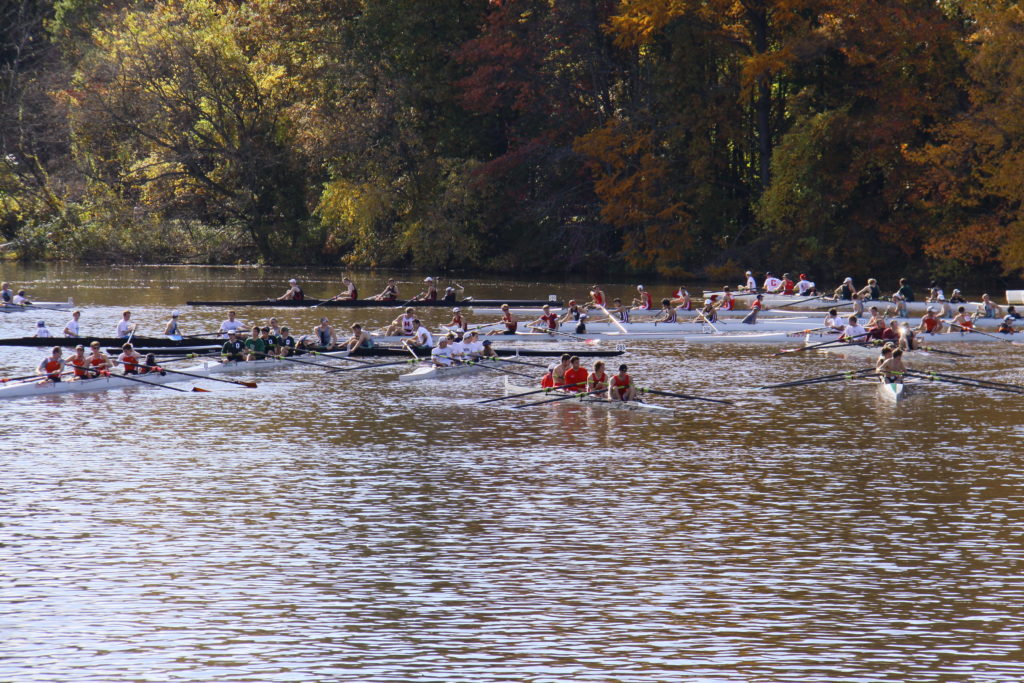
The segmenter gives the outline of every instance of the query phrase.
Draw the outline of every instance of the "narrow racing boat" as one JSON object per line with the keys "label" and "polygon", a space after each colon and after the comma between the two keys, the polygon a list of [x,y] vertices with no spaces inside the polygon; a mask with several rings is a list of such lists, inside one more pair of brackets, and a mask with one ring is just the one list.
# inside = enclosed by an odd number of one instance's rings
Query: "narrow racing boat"
{"label": "narrow racing boat", "polygon": [[[638,401],[613,401],[601,396],[594,395],[575,397],[552,403],[549,405],[566,404],[571,404],[575,405],[584,404],[589,407],[615,410],[636,411],[663,414],[672,414],[676,412],[671,408],[664,406]],[[512,384],[507,374],[504,379],[506,395],[510,396],[524,394],[537,391],[537,387]]]}
{"label": "narrow racing boat", "polygon": [[399,381],[406,382],[446,379],[491,371],[495,368],[514,365],[499,359],[483,359],[478,361],[465,362],[461,364],[441,367],[427,364],[422,364],[411,372],[398,377]]}
{"label": "narrow racing boat", "polygon": [[901,403],[907,396],[906,385],[902,382],[878,382],[878,390],[884,400],[891,403],[896,404]]}

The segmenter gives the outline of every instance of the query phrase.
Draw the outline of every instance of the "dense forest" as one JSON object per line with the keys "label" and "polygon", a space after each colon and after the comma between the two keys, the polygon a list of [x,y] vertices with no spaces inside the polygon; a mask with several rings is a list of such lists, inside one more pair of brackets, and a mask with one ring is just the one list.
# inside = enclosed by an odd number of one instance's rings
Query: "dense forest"
{"label": "dense forest", "polygon": [[0,239],[9,258],[302,263],[526,272],[636,272],[717,277],[751,267],[856,274],[929,273],[943,277],[1018,275],[1024,267],[1024,11],[1007,0],[182,0],[0,0]]}

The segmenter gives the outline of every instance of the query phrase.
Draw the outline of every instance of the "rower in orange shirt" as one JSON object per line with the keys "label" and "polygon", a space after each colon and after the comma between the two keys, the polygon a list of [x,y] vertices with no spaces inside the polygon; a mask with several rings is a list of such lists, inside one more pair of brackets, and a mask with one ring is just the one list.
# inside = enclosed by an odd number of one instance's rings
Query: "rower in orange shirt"
{"label": "rower in orange shirt", "polygon": [[636,390],[628,373],[628,368],[626,364],[619,365],[619,372],[611,378],[608,394],[609,399],[615,401],[624,401],[635,400],[636,396]]}
{"label": "rower in orange shirt", "polygon": [[586,391],[587,380],[589,374],[586,369],[580,366],[580,358],[573,355],[570,359],[570,367],[564,373],[564,387],[566,391],[575,392]]}
{"label": "rower in orange shirt", "polygon": [[605,363],[602,361],[598,361],[594,364],[593,371],[587,379],[587,392],[606,391],[609,385],[609,380],[605,370]]}

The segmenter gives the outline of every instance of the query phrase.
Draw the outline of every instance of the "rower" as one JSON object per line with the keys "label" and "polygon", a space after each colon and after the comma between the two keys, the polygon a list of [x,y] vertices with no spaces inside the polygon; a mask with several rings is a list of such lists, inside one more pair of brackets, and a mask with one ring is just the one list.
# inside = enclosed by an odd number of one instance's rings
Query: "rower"
{"label": "rower", "polygon": [[128,338],[133,335],[135,328],[135,324],[131,320],[131,311],[125,310],[122,314],[122,318],[118,323],[116,327],[115,336],[120,339]]}
{"label": "rower", "polygon": [[498,353],[492,347],[492,340],[483,340],[482,345],[482,349],[481,358],[498,358]]}
{"label": "rower", "polygon": [[890,321],[889,326],[882,331],[881,335],[881,339],[887,341],[897,341],[900,339],[902,332],[902,324],[895,318]]}
{"label": "rower", "polygon": [[907,300],[902,297],[899,293],[894,293],[892,297],[893,306],[890,307],[896,317],[904,318],[909,317],[909,308],[907,304]]}
{"label": "rower", "polygon": [[389,278],[383,291],[371,298],[372,300],[381,301],[394,301],[398,299],[398,293],[396,281],[392,278]]}
{"label": "rower", "polygon": [[916,350],[917,344],[915,334],[908,324],[904,322],[899,327],[898,348],[904,351]]}
{"label": "rower", "polygon": [[661,301],[661,311],[658,316],[654,319],[653,323],[677,323],[677,310],[673,306],[671,301],[667,298],[663,298]]}
{"label": "rower", "polygon": [[5,304],[10,304],[13,300],[14,293],[8,282],[3,282],[0,286],[0,303]]}
{"label": "rower", "polygon": [[92,377],[107,374],[112,367],[112,361],[102,349],[99,341],[92,341],[90,344],[90,354],[88,358],[89,374]]}
{"label": "rower", "polygon": [[73,370],[73,375],[72,380],[80,380],[85,379],[90,376],[89,369],[89,361],[85,354],[85,346],[80,344],[75,347],[74,353],[67,359],[66,364],[71,366]]}
{"label": "rower", "polygon": [[945,298],[944,293],[938,281],[932,280],[929,285],[928,292],[925,298],[925,303],[937,303],[940,301],[945,302]]}
{"label": "rower", "polygon": [[457,329],[464,333],[469,325],[463,316],[460,307],[454,307],[452,310],[452,318],[446,327]]}
{"label": "rower", "polygon": [[277,336],[276,345],[278,349],[278,354],[283,357],[294,356],[297,344],[295,339],[290,333],[288,326],[282,326]]}
{"label": "rower", "polygon": [[164,333],[169,339],[176,340],[181,340],[182,338],[178,325],[178,319],[180,315],[179,311],[173,310],[171,313],[171,317],[165,327]]}
{"label": "rower", "polygon": [[887,326],[883,315],[879,311],[877,306],[871,306],[869,310],[870,316],[869,320],[865,327],[869,334],[869,339],[882,339],[883,334]]}
{"label": "rower", "polygon": [[351,300],[353,301],[358,299],[358,294],[356,286],[353,281],[348,277],[343,277],[342,282],[345,286],[346,290],[343,294],[339,293],[335,298],[345,300]]}
{"label": "rower", "polygon": [[1007,309],[1006,314],[1014,320],[1020,320],[1023,316],[1019,313],[1017,311],[1014,305],[1010,305]]}
{"label": "rower", "polygon": [[730,286],[727,285],[723,287],[723,296],[722,300],[718,306],[720,310],[731,311],[735,309],[735,299],[731,291]]}
{"label": "rower", "polygon": [[960,304],[967,303],[966,299],[962,295],[961,290],[954,288],[949,299],[949,303],[954,304]]}
{"label": "rower", "polygon": [[949,327],[948,332],[964,332],[974,329],[974,318],[966,312],[965,306],[958,306],[956,315],[951,321]]}
{"label": "rower", "polygon": [[461,331],[459,332],[450,331],[447,336],[448,340],[448,348],[450,349],[452,358],[456,361],[462,363],[466,358],[466,350]]}
{"label": "rower", "polygon": [[518,322],[515,317],[511,312],[508,304],[502,304],[501,309],[502,313],[502,317],[500,321],[504,326],[505,329],[495,329],[488,333],[490,335],[495,335],[499,334],[508,335],[512,335],[516,334],[518,326]]}
{"label": "rower", "polygon": [[860,290],[857,293],[860,298],[866,300],[881,300],[882,298],[880,287],[879,287],[875,278],[869,278],[866,285]]}
{"label": "rower", "polygon": [[37,368],[37,372],[45,377],[40,383],[61,381],[61,376],[65,367],[65,362],[62,357],[62,348],[59,346],[54,346],[51,351],[51,355],[40,362]]}
{"label": "rower", "polygon": [[[674,292],[674,295],[670,302],[677,310],[685,311],[689,311],[693,309],[693,304],[689,293],[685,288],[681,287]],[[664,303],[664,298],[661,302]]]}
{"label": "rower", "polygon": [[350,327],[352,334],[345,344],[345,348],[350,354],[357,349],[368,349],[373,348],[373,339],[367,332],[363,330],[361,324],[357,323]]}
{"label": "rower", "polygon": [[562,323],[571,321],[574,322],[578,321],[581,315],[585,315],[583,309],[579,306],[575,300],[569,300],[566,311],[558,322]]}
{"label": "rower", "polygon": [[594,284],[589,293],[592,300],[587,304],[586,308],[598,308],[606,306],[606,300],[605,295],[599,286],[600,285]]}
{"label": "rower", "polygon": [[432,277],[428,276],[423,280],[426,285],[426,289],[422,292],[413,297],[412,301],[436,302],[438,297],[436,286]]}
{"label": "rower", "polygon": [[300,288],[296,279],[293,278],[288,280],[289,288],[284,294],[277,298],[278,301],[304,301],[304,291]]}
{"label": "rower", "polygon": [[841,339],[848,342],[863,343],[867,341],[868,333],[866,329],[860,325],[856,315],[850,315],[847,320],[847,324],[843,330]]}
{"label": "rower", "polygon": [[629,309],[623,305],[620,298],[616,298],[612,300],[613,306],[609,312],[617,316],[619,322],[628,324],[630,321],[630,316]]}
{"label": "rower", "polygon": [[711,295],[711,298],[705,300],[704,305],[693,320],[693,322],[700,322],[706,324],[714,324],[717,320],[717,308],[716,303],[717,295]]}
{"label": "rower", "polygon": [[782,287],[782,281],[778,278],[770,271],[767,271],[763,286],[763,291],[774,294],[779,293]]}
{"label": "rower", "polygon": [[757,324],[757,318],[763,307],[763,294],[757,294],[750,306],[750,312],[745,315],[741,322],[743,324]]}
{"label": "rower", "polygon": [[581,314],[574,328],[574,334],[581,335],[587,333],[586,324],[589,316],[585,313]]}
{"label": "rower", "polygon": [[239,339],[238,334],[235,330],[228,331],[228,338],[222,346],[221,355],[225,361],[234,361],[239,362],[244,360],[245,350],[245,344]]}
{"label": "rower", "polygon": [[123,374],[128,375],[134,375],[139,373],[139,367],[143,361],[143,357],[136,351],[131,343],[125,343],[122,347],[122,353],[116,358],[116,364],[123,364]]}
{"label": "rower", "polygon": [[405,309],[404,313],[397,317],[384,331],[384,336],[391,336],[395,335],[408,336],[413,335],[413,322],[416,318],[415,308],[409,307]]}
{"label": "rower", "polygon": [[419,319],[412,320],[412,338],[402,340],[403,346],[418,356],[418,352],[430,352],[433,346],[433,338],[430,332],[421,323]]}
{"label": "rower", "polygon": [[243,322],[236,320],[236,312],[232,310],[228,311],[228,318],[220,324],[219,332],[224,339],[229,339],[229,332],[238,332],[246,327]]}
{"label": "rower", "polygon": [[822,324],[831,332],[841,333],[845,327],[845,325],[842,319],[838,314],[837,309],[831,308],[823,320]]}
{"label": "rower", "polygon": [[72,314],[72,319],[67,322],[63,331],[63,335],[66,337],[80,337],[80,323],[81,311],[75,310]]}
{"label": "rower", "polygon": [[542,377],[540,381],[540,388],[553,388],[554,386],[553,371],[556,366],[555,364],[548,365],[545,373]]}
{"label": "rower", "polygon": [[645,290],[644,285],[637,285],[638,299],[634,299],[632,303],[633,306],[640,310],[649,310],[653,309],[653,300],[651,294]]}
{"label": "rower", "polygon": [[899,295],[904,302],[914,302],[915,300],[914,293],[906,278],[899,278],[899,287],[893,296]]}
{"label": "rower", "polygon": [[140,374],[158,373],[162,376],[166,376],[166,372],[159,366],[154,353],[148,353],[145,358],[144,364],[139,367]]}
{"label": "rower", "polygon": [[559,364],[556,365],[552,373],[553,377],[553,386],[557,387],[561,387],[565,385],[565,371],[569,369],[570,363],[571,355],[566,353],[561,356]]}
{"label": "rower", "polygon": [[436,367],[446,367],[456,364],[451,349],[448,345],[448,340],[445,336],[438,339],[438,345],[430,351],[432,364]]}
{"label": "rower", "polygon": [[456,302],[458,297],[458,292],[464,291],[464,287],[457,283],[453,282],[445,288],[442,300],[443,302],[451,304]]}
{"label": "rower", "polygon": [[44,320],[39,320],[36,324],[36,328],[35,332],[33,336],[37,338],[49,338],[53,336],[51,331],[48,329]]}
{"label": "rower", "polygon": [[856,293],[853,283],[852,277],[845,277],[841,285],[834,290],[834,299],[847,301],[852,300],[852,296]]}
{"label": "rower", "polygon": [[789,273],[784,273],[782,277],[781,294],[790,296],[794,294],[794,289],[795,285],[791,278]]}
{"label": "rower", "polygon": [[243,345],[246,351],[245,361],[253,361],[261,359],[266,356],[266,346],[265,342],[261,337],[261,330],[258,326],[254,326],[251,330],[248,340],[247,338]]}
{"label": "rower", "polygon": [[882,382],[889,383],[894,382],[899,383],[903,383],[907,369],[903,361],[904,350],[897,348],[892,351],[890,357],[881,362],[878,366],[876,371],[880,376]]}
{"label": "rower", "polygon": [[[485,346],[479,339],[479,333],[475,330],[469,332],[465,335],[463,343],[466,354],[472,359],[476,359],[482,357],[484,352]],[[490,349],[490,342],[488,339],[487,348]]]}
{"label": "rower", "polygon": [[636,400],[636,390],[628,373],[628,368],[626,364],[619,365],[618,373],[612,377],[610,383],[608,391],[608,399],[615,401],[625,401]]}
{"label": "rower", "polygon": [[27,297],[26,290],[21,289],[13,297],[11,303],[18,306],[29,306],[33,304]]}
{"label": "rower", "polygon": [[991,300],[990,295],[986,293],[982,295],[982,302],[975,314],[975,319],[980,318],[992,319],[1002,315],[1002,309]]}
{"label": "rower", "polygon": [[528,328],[534,328],[540,326],[550,331],[556,331],[559,327],[558,315],[552,312],[549,304],[542,305],[542,313],[538,318],[527,325]]}
{"label": "rower", "polygon": [[569,363],[570,367],[564,371],[564,390],[574,392],[581,392],[586,391],[587,382],[589,374],[585,368],[581,367],[579,356],[571,356]]}
{"label": "rower", "polygon": [[332,350],[338,346],[337,336],[334,328],[330,325],[327,317],[321,317],[317,326],[312,328],[312,332],[320,349]]}
{"label": "rower", "polygon": [[864,315],[864,305],[863,301],[857,292],[855,292],[851,295],[852,307],[852,313],[859,317]]}
{"label": "rower", "polygon": [[745,273],[745,283],[737,288],[740,291],[752,293],[757,292],[758,290],[752,271],[748,270]]}
{"label": "rower", "polygon": [[890,343],[885,343],[881,348],[879,357],[876,359],[875,368],[876,374],[878,371],[882,364],[887,360],[892,357],[892,353],[896,348],[894,344]]}
{"label": "rower", "polygon": [[921,318],[921,322],[914,331],[931,334],[935,333],[941,324],[941,319],[938,317],[936,308],[929,306],[926,311],[925,315]]}
{"label": "rower", "polygon": [[605,363],[599,360],[594,364],[593,371],[589,376],[587,380],[587,392],[602,391],[607,391],[609,384],[609,379],[605,370]]}
{"label": "rower", "polygon": [[268,319],[266,326],[269,327],[271,335],[280,336],[281,330],[278,321],[276,317],[272,317]]}
{"label": "rower", "polygon": [[816,287],[814,282],[808,279],[807,275],[802,273],[799,276],[796,286],[797,294],[801,296],[811,296],[816,294]]}
{"label": "rower", "polygon": [[275,336],[270,334],[270,328],[265,326],[260,329],[260,339],[264,342],[266,349],[265,353],[266,357],[276,357],[278,354],[277,341]]}
{"label": "rower", "polygon": [[1014,318],[1010,315],[1006,315],[1001,322],[996,331],[997,333],[1008,334],[1015,334],[1017,331],[1014,326]]}

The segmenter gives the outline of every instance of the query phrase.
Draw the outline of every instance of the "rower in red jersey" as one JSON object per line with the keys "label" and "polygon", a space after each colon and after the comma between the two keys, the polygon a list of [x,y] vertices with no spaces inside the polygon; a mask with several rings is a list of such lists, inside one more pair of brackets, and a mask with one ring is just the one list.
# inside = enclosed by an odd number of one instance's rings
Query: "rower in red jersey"
{"label": "rower in red jersey", "polygon": [[542,306],[542,313],[538,318],[527,325],[528,328],[542,327],[550,331],[558,330],[559,324],[558,320],[559,316],[551,311],[550,305],[546,304]]}
{"label": "rower in red jersey", "polygon": [[636,391],[633,385],[631,377],[628,373],[628,368],[626,364],[619,365],[619,372],[611,378],[608,396],[610,400],[625,401],[635,400],[636,395]]}
{"label": "rower in red jersey", "polygon": [[518,326],[518,322],[515,317],[510,311],[508,304],[502,304],[501,308],[502,312],[502,317],[499,323],[503,324],[505,329],[497,329],[490,332],[488,334],[493,335],[497,334],[512,335],[516,333]]}
{"label": "rower in red jersey", "polygon": [[588,305],[588,307],[601,307],[606,305],[606,299],[604,293],[596,283],[590,290],[591,301]]}
{"label": "rower in red jersey", "polygon": [[548,366],[545,373],[540,380],[540,384],[541,388],[554,388],[554,377],[553,372],[556,366],[553,364]]}
{"label": "rower in red jersey", "polygon": [[937,314],[937,309],[934,307],[929,307],[924,316],[923,316],[919,325],[914,331],[917,332],[936,333],[941,324],[941,320]]}
{"label": "rower in red jersey", "polygon": [[564,387],[566,391],[570,391],[577,392],[586,391],[587,382],[589,374],[587,370],[580,365],[580,358],[573,355],[570,359],[570,367],[564,373]]}
{"label": "rower in red jersey", "polygon": [[653,302],[652,295],[647,291],[645,289],[643,285],[637,285],[638,299],[634,299],[632,305],[640,310],[651,310],[653,307]]}
{"label": "rower in red jersey", "polygon": [[82,345],[76,345],[73,355],[65,362],[73,368],[73,380],[79,380],[84,379],[89,376],[88,370],[89,362],[85,355],[85,347]]}
{"label": "rower in red jersey", "polygon": [[782,294],[787,295],[793,295],[795,292],[795,283],[793,282],[789,273],[784,273],[782,280]]}
{"label": "rower in red jersey", "polygon": [[62,357],[62,347],[56,346],[52,348],[51,355],[39,363],[37,370],[40,375],[45,375],[43,382],[57,382],[61,381],[61,375],[65,367],[65,362]]}
{"label": "rower in red jersey", "polygon": [[598,361],[594,364],[593,371],[588,378],[587,383],[587,392],[602,391],[606,391],[609,386],[609,380],[605,368],[605,363],[602,361]]}
{"label": "rower in red jersey", "polygon": [[109,356],[103,352],[99,341],[92,341],[90,344],[90,354],[88,358],[89,372],[91,377],[107,374],[112,366]]}
{"label": "rower in red jersey", "polygon": [[127,375],[132,374],[139,374],[139,368],[143,363],[143,357],[135,351],[131,343],[125,343],[122,347],[122,353],[117,357],[117,362],[123,365],[123,374]]}
{"label": "rower in red jersey", "polygon": [[451,329],[456,329],[461,330],[464,334],[467,329],[468,324],[462,314],[460,307],[454,307],[452,310],[452,318],[447,327]]}
{"label": "rower in red jersey", "polygon": [[727,285],[723,287],[723,297],[718,307],[721,310],[732,311],[735,307],[735,299],[731,291],[730,287]]}

